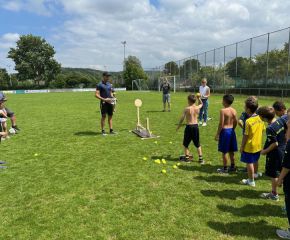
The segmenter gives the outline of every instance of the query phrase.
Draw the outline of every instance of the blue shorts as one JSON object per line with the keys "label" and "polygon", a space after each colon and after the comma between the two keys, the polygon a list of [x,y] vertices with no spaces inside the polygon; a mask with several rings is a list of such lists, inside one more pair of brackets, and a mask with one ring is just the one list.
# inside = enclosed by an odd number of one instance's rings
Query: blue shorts
{"label": "blue shorts", "polygon": [[236,135],[234,130],[233,128],[230,128],[226,129],[222,129],[222,131],[220,132],[218,148],[218,151],[224,153],[234,152],[238,151]]}
{"label": "blue shorts", "polygon": [[260,156],[260,152],[255,153],[251,153],[243,152],[241,155],[241,161],[245,163],[255,163],[259,160]]}
{"label": "blue shorts", "polygon": [[170,94],[169,93],[167,94],[163,94],[163,103],[167,103],[166,102],[170,103],[171,98],[170,100]]}

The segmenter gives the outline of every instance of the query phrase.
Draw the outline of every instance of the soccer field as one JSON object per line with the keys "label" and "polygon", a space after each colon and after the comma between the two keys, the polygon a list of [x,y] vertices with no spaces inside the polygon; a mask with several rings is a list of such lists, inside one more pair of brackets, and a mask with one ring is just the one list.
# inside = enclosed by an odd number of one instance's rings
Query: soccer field
{"label": "soccer field", "polygon": [[[7,105],[17,113],[18,123],[22,130],[20,134],[1,144],[1,160],[7,161],[8,168],[0,171],[0,223],[0,239],[122,239],[126,240],[153,239],[189,239],[193,240],[206,239],[276,239],[275,229],[287,227],[287,219],[281,209],[284,202],[281,188],[279,202],[260,199],[259,195],[270,190],[270,180],[265,177],[258,179],[256,189],[240,185],[239,181],[247,175],[241,172],[224,176],[216,173],[216,169],[221,166],[221,157],[217,150],[217,144],[214,140],[221,106],[221,95],[211,97],[209,111],[212,118],[207,127],[201,129],[201,139],[206,165],[200,166],[196,161],[190,164],[182,163],[178,169],[172,169],[182,151],[183,129],[176,133],[176,125],[183,109],[187,104],[186,93],[172,94],[172,112],[162,113],[162,96],[155,92],[119,92],[117,111],[114,118],[114,128],[119,135],[103,137],[100,133],[99,122],[100,118],[99,101],[94,98],[94,93],[63,93],[10,95]],[[137,98],[142,99],[141,118],[144,124],[146,116],[150,118],[151,128],[154,134],[160,135],[159,140],[141,140],[130,132],[136,125],[136,109],[133,102]],[[237,97],[233,106],[240,112],[243,110],[244,97]],[[259,101],[260,105],[271,105],[275,99],[265,98]],[[158,157],[167,159],[167,165],[153,163]],[[265,157],[260,159],[260,171],[264,171]],[[238,141],[241,142],[241,130],[237,129]],[[237,154],[236,158],[239,167],[243,167]],[[162,169],[167,169],[167,174],[160,174]],[[191,145],[192,151],[196,159],[196,152]],[[144,162],[143,157],[149,158]]]}

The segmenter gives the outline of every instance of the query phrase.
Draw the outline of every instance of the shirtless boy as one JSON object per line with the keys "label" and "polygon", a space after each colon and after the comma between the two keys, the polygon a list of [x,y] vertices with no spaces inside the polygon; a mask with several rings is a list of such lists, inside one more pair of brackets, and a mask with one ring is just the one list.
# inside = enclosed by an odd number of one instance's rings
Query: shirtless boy
{"label": "shirtless boy", "polygon": [[[186,120],[186,127],[184,133],[184,137],[183,142],[185,157],[184,161],[186,162],[190,162],[189,155],[189,145],[192,140],[194,144],[194,145],[197,149],[197,152],[199,157],[199,161],[200,165],[205,163],[202,156],[202,150],[200,144],[199,137],[198,118],[199,112],[203,105],[200,96],[195,96],[191,94],[191,95],[188,96],[188,107],[185,108],[181,117],[177,128],[176,131],[180,128],[185,118]],[[198,101],[198,105],[195,104],[197,99]]]}
{"label": "shirtless boy", "polygon": [[[231,107],[231,106],[234,101],[234,97],[228,94],[223,96],[223,104],[224,108],[220,110],[220,119],[218,128],[215,140],[219,142],[218,146],[218,150],[222,153],[223,164],[223,168],[216,169],[219,173],[228,174],[226,173],[236,171],[235,163],[234,152],[238,151],[237,142],[235,131],[237,124],[237,113],[235,109]],[[227,155],[229,155],[231,163],[230,167],[227,166],[228,159]]]}

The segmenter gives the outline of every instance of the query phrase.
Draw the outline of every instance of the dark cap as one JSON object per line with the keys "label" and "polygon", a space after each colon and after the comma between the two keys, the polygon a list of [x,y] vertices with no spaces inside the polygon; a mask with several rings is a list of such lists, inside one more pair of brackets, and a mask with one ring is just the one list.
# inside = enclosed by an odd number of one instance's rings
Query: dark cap
{"label": "dark cap", "polygon": [[103,72],[103,76],[110,76],[112,75],[108,72]]}

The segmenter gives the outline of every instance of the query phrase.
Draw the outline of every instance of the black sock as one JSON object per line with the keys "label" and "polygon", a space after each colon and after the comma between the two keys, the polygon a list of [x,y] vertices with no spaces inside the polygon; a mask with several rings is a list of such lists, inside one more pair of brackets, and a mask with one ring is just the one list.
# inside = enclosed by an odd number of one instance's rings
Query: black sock
{"label": "black sock", "polygon": [[226,166],[224,166],[224,170],[228,170],[228,167]]}
{"label": "black sock", "polygon": [[235,168],[235,164],[233,162],[231,165],[231,168]]}
{"label": "black sock", "polygon": [[110,132],[113,132],[113,129],[110,129]]}

